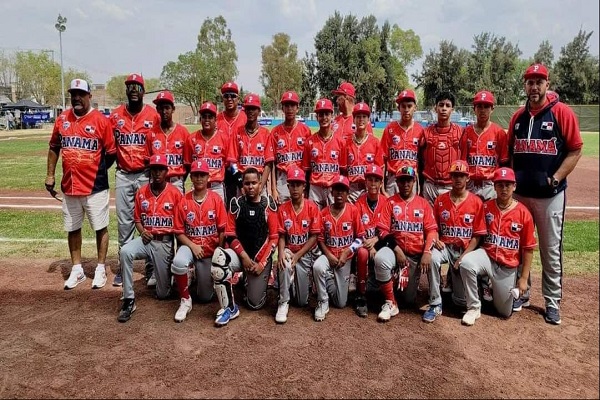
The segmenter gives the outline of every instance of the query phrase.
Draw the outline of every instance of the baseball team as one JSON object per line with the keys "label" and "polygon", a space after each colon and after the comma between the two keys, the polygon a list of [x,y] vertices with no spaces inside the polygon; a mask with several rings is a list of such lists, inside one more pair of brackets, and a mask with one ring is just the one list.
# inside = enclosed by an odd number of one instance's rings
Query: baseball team
{"label": "baseball team", "polygon": [[[188,316],[194,303],[211,303],[216,296],[219,306],[214,325],[224,326],[241,314],[236,291],[250,311],[264,307],[269,286],[279,292],[275,322],[286,323],[290,304],[306,308],[312,295],[316,298],[315,321],[324,321],[331,307],[342,308],[350,302],[359,317],[368,317],[369,309],[382,304],[377,319],[384,323],[399,314],[399,306],[416,306],[420,277],[427,277],[429,298],[422,320],[430,324],[442,315],[442,291],[463,313],[462,324],[472,326],[481,315],[482,300],[490,303],[503,318],[530,305],[530,272],[534,249],[539,246],[546,323],[560,325],[563,268],[562,245],[567,177],[579,161],[583,144],[576,115],[550,89],[546,66],[534,63],[523,74],[526,103],[512,117],[507,131],[489,119],[496,105],[493,93],[483,90],[473,96],[475,123],[464,128],[450,121],[456,100],[452,92],[440,92],[435,99],[436,123],[424,128],[412,119],[418,102],[413,90],[402,90],[395,99],[401,118],[386,125],[380,140],[373,135],[368,104],[357,102],[354,85],[345,81],[332,92],[340,114],[335,116],[332,100],[320,98],[313,108],[320,128],[314,133],[296,118],[300,101],[298,94],[287,90],[280,99],[285,120],[270,131],[257,122],[261,109],[260,96],[252,93],[243,97],[241,110],[237,83],[227,81],[221,88],[224,109],[219,113],[216,105],[207,101],[199,107],[201,129],[190,134],[185,127],[173,121],[176,100],[170,91],[160,91],[153,101],[155,108],[143,103],[145,79],[139,74],[130,74],[124,82],[128,101],[114,110],[109,118],[92,108],[90,86],[84,79],[73,79],[69,89],[72,107],[58,116],[49,143],[45,187],[55,194],[55,168],[62,155],[62,209],[73,269],[63,287],[69,291],[87,279],[81,264],[81,229],[85,215],[96,234],[98,260],[91,287],[98,290],[108,283],[105,263],[108,247],[109,196],[108,171],[116,161],[115,201],[118,226],[118,269],[112,285],[122,287],[122,302],[117,320],[126,323],[135,311],[134,260],[145,260],[145,281],[159,299],[180,298],[174,320],[182,323]],[[442,273],[442,264],[448,264],[446,278]]]}

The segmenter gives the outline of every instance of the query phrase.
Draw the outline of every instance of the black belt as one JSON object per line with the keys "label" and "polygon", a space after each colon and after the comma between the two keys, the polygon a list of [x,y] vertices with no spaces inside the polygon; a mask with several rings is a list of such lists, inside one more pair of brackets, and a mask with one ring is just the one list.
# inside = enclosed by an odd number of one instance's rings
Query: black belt
{"label": "black belt", "polygon": [[173,235],[171,234],[154,234],[153,236],[153,240],[158,241],[172,241],[173,239]]}

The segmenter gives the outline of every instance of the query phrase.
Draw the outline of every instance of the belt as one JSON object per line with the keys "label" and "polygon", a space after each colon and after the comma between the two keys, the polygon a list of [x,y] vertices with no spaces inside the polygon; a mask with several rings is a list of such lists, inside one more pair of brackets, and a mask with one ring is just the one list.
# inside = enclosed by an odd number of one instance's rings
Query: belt
{"label": "belt", "polygon": [[128,171],[123,169],[119,169],[122,173],[129,174],[134,174],[141,173],[147,171],[147,169],[145,168],[143,168],[138,170]]}
{"label": "belt", "polygon": [[220,186],[224,183],[221,181],[217,181],[219,182],[209,182],[209,185],[211,188],[214,187]]}
{"label": "belt", "polygon": [[183,176],[173,176],[168,178],[170,183],[175,182],[181,180],[183,180]]}
{"label": "belt", "polygon": [[153,240],[158,241],[172,241],[173,239],[173,235],[171,234],[154,234],[153,236]]}

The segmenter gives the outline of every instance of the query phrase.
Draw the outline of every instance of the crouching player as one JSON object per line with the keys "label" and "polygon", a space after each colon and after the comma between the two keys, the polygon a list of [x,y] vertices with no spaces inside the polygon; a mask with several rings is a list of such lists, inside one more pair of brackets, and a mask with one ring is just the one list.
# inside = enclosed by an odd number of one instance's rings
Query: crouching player
{"label": "crouching player", "polygon": [[133,287],[133,263],[135,259],[150,259],[154,267],[156,282],[156,296],[160,299],[166,299],[171,293],[170,267],[174,252],[174,241],[173,230],[175,210],[182,196],[178,188],[167,182],[168,165],[167,158],[164,154],[151,155],[150,162],[150,171],[151,183],[140,188],[136,194],[134,208],[134,221],[140,236],[129,242],[120,249],[120,262],[123,278],[123,303],[118,318],[118,322],[127,322],[136,308]]}
{"label": "crouching player", "polygon": [[227,217],[224,203],[219,192],[208,190],[210,171],[208,164],[203,158],[192,162],[190,176],[193,188],[179,203],[175,216],[174,232],[180,245],[173,260],[171,271],[174,275],[181,300],[174,318],[176,322],[183,322],[192,309],[192,300],[188,288],[191,284],[195,282],[192,292],[197,301],[207,304],[213,297],[213,282],[211,276],[211,261],[215,248],[223,245]]}
{"label": "crouching player", "polygon": [[239,317],[239,308],[234,300],[231,281],[234,272],[244,271],[245,287],[245,299],[249,309],[258,310],[264,306],[266,299],[267,285],[272,265],[271,255],[276,245],[278,236],[277,221],[277,207],[272,197],[268,196],[261,196],[261,174],[253,167],[248,167],[243,174],[242,180],[244,195],[231,200],[229,209],[225,235],[229,248],[217,247],[212,258],[211,274],[214,282],[214,286],[221,308],[216,315],[215,326],[225,326],[230,320]]}
{"label": "crouching player", "polygon": [[[509,317],[513,310],[514,295],[510,292],[515,288],[519,291],[518,295],[523,296],[528,288],[528,279],[536,241],[534,235],[534,224],[531,214],[525,206],[513,198],[513,194],[516,184],[514,171],[509,168],[500,168],[495,171],[493,178],[497,198],[489,200],[484,203],[484,213],[488,232],[484,239],[482,247],[464,256],[460,264],[460,270],[466,296],[467,311],[462,320],[462,324],[472,326],[480,316],[481,303],[479,299],[477,284],[478,276],[489,277],[494,289],[493,304],[498,313],[504,317]],[[520,276],[517,280],[519,265],[522,269]]]}
{"label": "crouching player", "polygon": [[381,238],[385,238],[389,244],[377,251],[374,262],[375,266],[374,271],[385,301],[378,316],[379,322],[386,322],[399,313],[394,292],[393,275],[399,267],[398,286],[400,290],[400,298],[404,304],[411,305],[415,304],[421,271],[425,273],[429,270],[431,259],[431,250],[433,243],[437,238],[437,225],[434,218],[432,208],[424,198],[413,193],[413,188],[416,178],[416,170],[410,166],[402,166],[397,173],[396,181],[399,192],[388,199],[377,226]]}
{"label": "crouching player", "polygon": [[275,319],[276,323],[286,323],[291,295],[298,306],[303,307],[308,304],[310,280],[314,258],[313,250],[317,242],[317,237],[321,230],[321,216],[318,206],[312,201],[303,197],[306,186],[306,180],[304,170],[292,165],[287,172],[287,184],[290,200],[283,203],[278,210],[279,230],[278,253],[277,270],[278,268],[279,296],[278,307]]}
{"label": "crouching player", "polygon": [[318,245],[323,253],[315,262],[313,268],[313,277],[317,289],[318,303],[314,313],[314,320],[323,321],[329,311],[329,298],[337,308],[344,308],[347,302],[350,270],[352,258],[356,252],[362,245],[365,233],[358,209],[352,204],[347,202],[350,186],[347,177],[339,175],[330,186],[333,199],[333,204],[323,209],[321,213],[322,229],[318,239]]}

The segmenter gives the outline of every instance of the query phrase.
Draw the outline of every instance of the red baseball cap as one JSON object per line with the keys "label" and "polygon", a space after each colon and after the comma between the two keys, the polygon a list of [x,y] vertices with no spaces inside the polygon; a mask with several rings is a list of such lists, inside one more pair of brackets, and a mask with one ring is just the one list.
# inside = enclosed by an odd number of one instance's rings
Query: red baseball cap
{"label": "red baseball cap", "polygon": [[149,165],[152,166],[159,166],[163,167],[168,168],[168,164],[167,160],[166,155],[162,154],[151,155]]}
{"label": "red baseball cap", "polygon": [[221,92],[222,94],[227,93],[234,93],[239,94],[239,90],[238,86],[235,82],[231,81],[229,81],[222,85],[221,90]]}
{"label": "red baseball cap", "polygon": [[396,175],[396,178],[405,177],[409,177],[416,178],[416,172],[413,166],[402,166],[398,171]]}
{"label": "red baseball cap", "polygon": [[382,168],[377,165],[368,165],[364,174],[365,178],[368,176],[374,176],[379,178],[382,179],[384,178]]}
{"label": "red baseball cap", "polygon": [[323,99],[320,99],[316,102],[314,111],[316,112],[323,111],[328,111],[333,112],[334,110],[331,100],[325,98],[321,98]]}
{"label": "red baseball cap", "polygon": [[217,109],[216,105],[209,101],[205,102],[204,102],[200,108],[199,113],[199,114],[206,113],[211,113],[216,116],[217,114]]}
{"label": "red baseball cap", "polygon": [[505,167],[501,167],[503,168],[498,168],[494,173],[493,178],[493,182],[510,182],[515,183],[516,181],[514,172],[511,168]]}
{"label": "red baseball cap", "polygon": [[524,79],[537,78],[542,78],[546,80],[548,79],[548,71],[546,67],[542,64],[534,64],[530,66],[529,66],[526,71],[524,75]]}
{"label": "red baseball cap", "polygon": [[207,163],[203,160],[197,160],[192,163],[190,172],[193,173],[198,173],[209,174],[209,168]]}
{"label": "red baseball cap", "polygon": [[495,103],[495,99],[492,93],[484,90],[482,91],[477,92],[473,99],[473,105],[480,104],[488,104],[493,106]]}
{"label": "red baseball cap", "polygon": [[139,74],[133,73],[128,76],[125,81],[125,84],[132,83],[137,83],[144,87],[145,83],[144,78]]}
{"label": "red baseball cap", "polygon": [[404,89],[398,93],[398,95],[395,101],[398,104],[405,101],[414,101],[416,104],[416,96],[414,91],[409,89]]}
{"label": "red baseball cap", "polygon": [[330,187],[332,187],[337,185],[344,186],[348,191],[350,187],[349,181],[347,177],[343,175],[338,175],[337,177],[333,179],[329,186]]}
{"label": "red baseball cap", "polygon": [[282,104],[287,103],[292,103],[299,104],[300,100],[298,94],[294,91],[287,91],[282,95],[280,103]]}
{"label": "red baseball cap", "polygon": [[168,102],[174,105],[174,99],[173,94],[169,91],[165,90],[158,93],[156,98],[153,101],[154,104],[158,104],[162,102]]}
{"label": "red baseball cap", "polygon": [[451,174],[460,174],[469,175],[469,169],[468,165],[465,161],[461,160],[456,160],[450,165],[449,172]]}
{"label": "red baseball cap", "polygon": [[349,82],[342,82],[337,89],[333,90],[331,94],[338,95],[347,95],[354,98],[355,96],[355,87]]}
{"label": "red baseball cap", "polygon": [[245,96],[243,103],[243,108],[250,107],[256,107],[260,109],[261,107],[260,97],[258,94],[250,93],[249,94]]}
{"label": "red baseball cap", "polygon": [[363,114],[370,115],[371,112],[369,107],[367,103],[362,102],[357,104],[353,107],[352,114],[354,116],[359,114]]}
{"label": "red baseball cap", "polygon": [[287,174],[287,182],[306,182],[306,179],[305,172],[301,169],[297,167],[292,167],[288,169]]}

